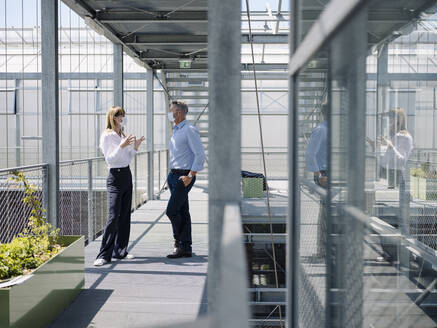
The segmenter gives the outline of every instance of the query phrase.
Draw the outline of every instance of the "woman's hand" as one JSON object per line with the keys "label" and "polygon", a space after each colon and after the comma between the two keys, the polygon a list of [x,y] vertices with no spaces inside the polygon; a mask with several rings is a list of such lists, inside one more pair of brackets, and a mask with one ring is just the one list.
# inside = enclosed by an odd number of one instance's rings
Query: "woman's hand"
{"label": "woman's hand", "polygon": [[135,136],[134,143],[134,147],[135,151],[138,151],[138,149],[141,144],[145,139],[143,135],[140,139],[136,139],[136,138]]}
{"label": "woman's hand", "polygon": [[373,152],[375,152],[376,146],[376,142],[377,144],[376,140],[374,140],[368,137],[366,137],[366,141],[370,146],[371,147]]}
{"label": "woman's hand", "polygon": [[121,147],[122,149],[132,144],[135,140],[135,136],[131,135],[129,135],[129,136],[123,139],[120,145],[120,149]]}
{"label": "woman's hand", "polygon": [[383,141],[387,146],[389,148],[393,148],[393,142],[392,144],[391,140],[388,139],[384,137],[383,138],[384,141]]}

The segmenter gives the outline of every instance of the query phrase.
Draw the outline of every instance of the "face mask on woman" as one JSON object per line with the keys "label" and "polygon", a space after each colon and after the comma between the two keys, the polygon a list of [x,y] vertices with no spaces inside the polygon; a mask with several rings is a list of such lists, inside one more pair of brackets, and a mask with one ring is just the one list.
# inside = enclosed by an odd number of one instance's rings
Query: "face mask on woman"
{"label": "face mask on woman", "polygon": [[124,127],[122,128],[126,127],[127,121],[127,117],[122,117],[122,121],[120,125],[122,126],[120,127]]}

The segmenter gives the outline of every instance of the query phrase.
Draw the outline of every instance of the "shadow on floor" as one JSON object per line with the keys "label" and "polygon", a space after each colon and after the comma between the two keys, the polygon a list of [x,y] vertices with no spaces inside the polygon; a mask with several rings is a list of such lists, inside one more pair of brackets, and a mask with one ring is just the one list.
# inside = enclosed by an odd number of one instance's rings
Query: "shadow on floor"
{"label": "shadow on floor", "polygon": [[193,266],[192,263],[204,263],[208,262],[208,256],[200,255],[195,255],[193,252],[193,257],[189,258],[168,259],[167,257],[136,257],[134,260],[136,264],[145,263],[143,264],[152,263],[160,263],[172,265],[187,265]]}
{"label": "shadow on floor", "polygon": [[207,316],[208,312],[208,307],[207,305],[208,301],[207,288],[208,282],[208,278],[205,279],[204,287],[202,295],[201,303],[200,304],[198,313],[198,317],[202,317]]}
{"label": "shadow on floor", "polygon": [[[78,296],[74,302],[48,327],[53,328],[82,328],[93,327],[93,324],[92,320],[114,291],[113,290],[97,289],[84,289]],[[80,316],[76,315],[80,312]]]}

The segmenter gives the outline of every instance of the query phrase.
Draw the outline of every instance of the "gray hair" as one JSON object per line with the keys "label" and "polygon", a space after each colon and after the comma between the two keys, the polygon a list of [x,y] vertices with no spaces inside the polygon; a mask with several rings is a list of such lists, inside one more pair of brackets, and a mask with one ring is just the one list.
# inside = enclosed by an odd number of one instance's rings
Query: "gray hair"
{"label": "gray hair", "polygon": [[188,106],[185,102],[177,100],[176,100],[172,102],[172,105],[176,106],[179,110],[180,110],[186,115],[188,112]]}

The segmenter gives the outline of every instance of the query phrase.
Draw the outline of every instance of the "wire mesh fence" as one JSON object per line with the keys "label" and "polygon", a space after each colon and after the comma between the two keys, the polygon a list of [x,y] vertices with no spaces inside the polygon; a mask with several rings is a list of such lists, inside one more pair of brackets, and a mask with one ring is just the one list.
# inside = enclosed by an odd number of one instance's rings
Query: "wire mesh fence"
{"label": "wire mesh fence", "polygon": [[60,180],[59,223],[60,233],[63,235],[83,235],[88,236],[88,165],[88,161],[79,161],[77,162],[71,161],[60,164]]}
{"label": "wire mesh fence", "polygon": [[12,240],[12,238],[22,232],[26,227],[28,222],[28,218],[31,214],[31,207],[24,203],[23,200],[25,196],[24,187],[21,183],[16,183],[10,179],[14,176],[14,172],[22,172],[27,178],[29,183],[30,183],[39,189],[36,195],[39,201],[44,202],[43,196],[44,184],[47,180],[45,179],[47,167],[46,165],[37,165],[35,166],[18,168],[4,169],[0,171],[0,243],[6,243]]}
{"label": "wire mesh fence", "polygon": [[324,225],[327,215],[325,206],[321,201],[320,196],[312,190],[305,186],[302,186],[300,196],[300,209],[301,217],[300,226],[302,238],[300,240],[300,253],[299,298],[301,301],[299,304],[299,327],[323,327],[325,323],[326,296],[326,280],[327,278],[325,248],[326,226]]}
{"label": "wire mesh fence", "polygon": [[[108,171],[104,158],[97,158],[60,162],[59,187],[59,212],[58,225],[61,235],[85,235],[88,240],[93,240],[102,234],[106,223],[108,212],[106,182]],[[31,208],[22,202],[25,195],[23,186],[11,180],[15,171],[24,174],[29,182],[38,188],[37,197],[44,205],[47,200],[43,193],[48,190],[47,184],[47,164],[32,166],[4,169],[0,171],[0,243],[6,243],[23,231],[27,224],[28,218],[31,214]],[[138,152],[131,166],[133,181],[133,194],[132,211],[148,199],[147,191],[148,171],[148,160],[149,152]],[[166,173],[167,151],[163,150],[155,152],[156,166],[158,173],[156,177],[162,182]]]}
{"label": "wire mesh fence", "polygon": [[136,158],[136,175],[133,171],[134,183],[134,197],[136,200],[137,207],[138,206],[147,200],[149,197],[147,188],[148,174],[150,174],[148,166],[148,160],[149,152],[140,152],[142,153],[137,153]]}
{"label": "wire mesh fence", "polygon": [[[392,205],[386,204],[385,214],[380,215],[380,217],[390,222],[396,227],[400,227],[400,218],[404,217],[406,228],[405,226],[404,232],[432,249],[437,250],[437,151],[429,149],[419,149],[413,151],[408,161],[407,169],[403,170],[386,168],[382,168],[382,177],[389,188],[393,188],[396,192]],[[402,216],[402,210],[406,211]],[[389,217],[391,208],[391,218]]]}

